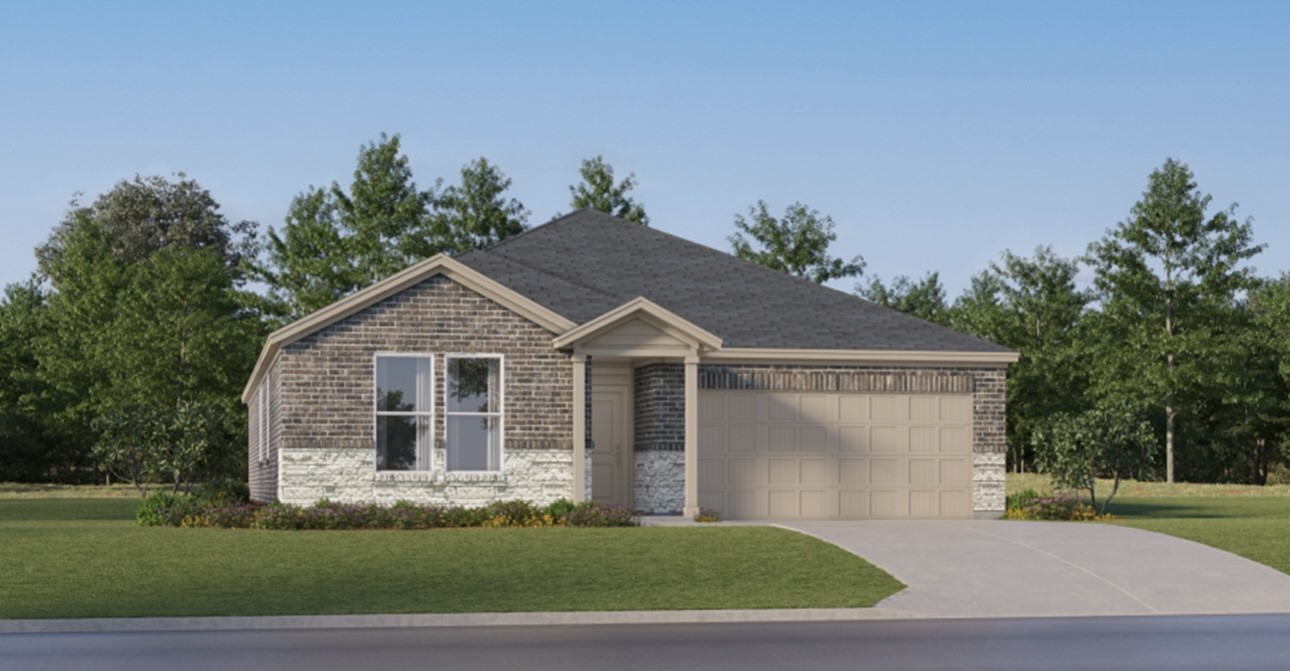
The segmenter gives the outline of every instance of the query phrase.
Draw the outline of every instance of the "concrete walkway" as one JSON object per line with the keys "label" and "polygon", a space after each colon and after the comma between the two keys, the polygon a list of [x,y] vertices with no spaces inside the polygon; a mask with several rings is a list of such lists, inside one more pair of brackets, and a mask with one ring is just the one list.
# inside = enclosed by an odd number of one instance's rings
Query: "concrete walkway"
{"label": "concrete walkway", "polygon": [[780,524],[838,545],[869,560],[907,584],[908,589],[878,604],[878,608],[924,617],[998,617],[1261,613],[1290,613],[1290,577],[1265,566],[1213,548],[1166,535],[1105,524],[1062,523],[985,520],[927,521],[809,521]]}

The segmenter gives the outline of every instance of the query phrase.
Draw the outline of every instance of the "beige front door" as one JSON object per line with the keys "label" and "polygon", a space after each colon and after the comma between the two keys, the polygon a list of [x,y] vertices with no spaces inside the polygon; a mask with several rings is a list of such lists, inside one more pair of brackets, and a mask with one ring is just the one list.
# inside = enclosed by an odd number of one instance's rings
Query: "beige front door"
{"label": "beige front door", "polygon": [[726,518],[963,518],[972,516],[972,404],[970,394],[929,395],[707,390],[700,392],[699,481],[700,506],[716,509]]}
{"label": "beige front door", "polygon": [[630,478],[632,466],[631,431],[628,420],[628,388],[624,386],[597,386],[592,392],[592,498],[597,501],[630,506],[634,503],[630,488]]}

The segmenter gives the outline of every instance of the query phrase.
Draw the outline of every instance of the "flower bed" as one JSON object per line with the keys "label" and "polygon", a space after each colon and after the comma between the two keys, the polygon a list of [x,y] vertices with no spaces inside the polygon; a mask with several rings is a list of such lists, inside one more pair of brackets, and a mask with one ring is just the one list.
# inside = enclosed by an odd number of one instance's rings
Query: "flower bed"
{"label": "flower bed", "polygon": [[621,506],[591,502],[576,504],[562,498],[544,507],[525,501],[500,501],[477,507],[426,505],[402,501],[387,506],[371,503],[340,503],[323,500],[309,506],[275,503],[267,504],[214,502],[196,497],[160,493],[147,497],[140,506],[135,520],[142,526],[249,528],[272,530],[335,530],[390,529],[404,530],[477,527],[612,527],[635,526],[640,522],[634,512]]}
{"label": "flower bed", "polygon": [[1085,521],[1101,519],[1110,519],[1110,515],[1099,517],[1093,507],[1073,495],[1065,493],[1042,495],[1033,490],[1025,490],[1008,496],[1004,518],[1014,520],[1067,521]]}

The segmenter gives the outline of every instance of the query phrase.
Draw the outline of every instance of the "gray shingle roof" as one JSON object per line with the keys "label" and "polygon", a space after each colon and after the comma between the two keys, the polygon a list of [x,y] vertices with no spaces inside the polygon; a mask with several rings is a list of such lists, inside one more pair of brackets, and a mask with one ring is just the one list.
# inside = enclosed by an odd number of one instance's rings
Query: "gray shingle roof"
{"label": "gray shingle roof", "polygon": [[866,300],[755,264],[657,230],[628,222],[584,208],[506,240],[486,250],[470,251],[457,260],[572,321],[582,323],[641,295],[723,339],[725,347],[818,349],[913,350],[972,352],[1007,352],[1004,347],[883,307]]}

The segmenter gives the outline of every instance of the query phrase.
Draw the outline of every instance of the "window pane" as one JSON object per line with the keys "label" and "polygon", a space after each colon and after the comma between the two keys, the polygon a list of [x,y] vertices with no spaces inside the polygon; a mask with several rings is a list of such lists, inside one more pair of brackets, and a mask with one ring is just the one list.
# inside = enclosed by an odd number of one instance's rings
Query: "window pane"
{"label": "window pane", "polygon": [[500,420],[496,417],[466,416],[448,416],[447,421],[446,451],[448,471],[500,471]]}
{"label": "window pane", "polygon": [[452,412],[495,412],[499,410],[498,396],[500,392],[500,383],[498,379],[500,368],[500,360],[493,358],[455,358],[448,360],[447,391],[447,411]]}
{"label": "window pane", "polygon": [[418,461],[417,456],[419,443],[418,438],[418,425],[426,423],[419,418],[408,416],[378,416],[376,422],[377,470],[416,470]]}
{"label": "window pane", "polygon": [[377,411],[414,412],[430,412],[430,360],[426,358],[402,357],[377,357]]}

